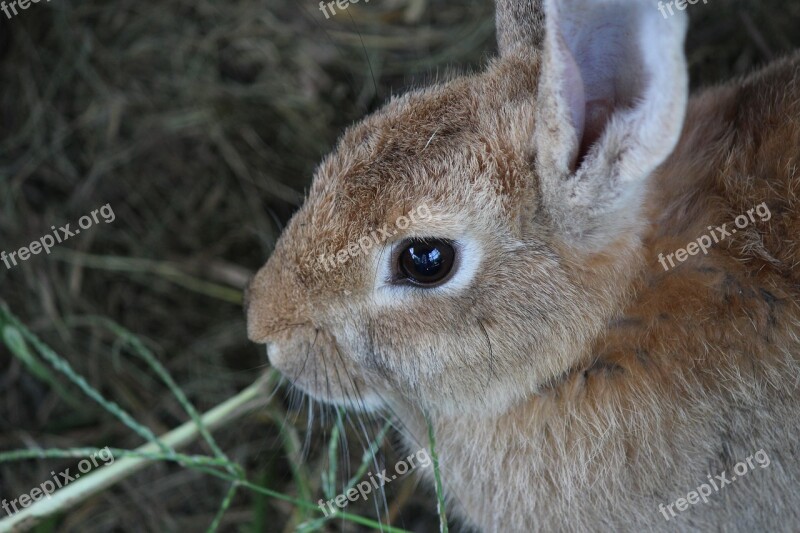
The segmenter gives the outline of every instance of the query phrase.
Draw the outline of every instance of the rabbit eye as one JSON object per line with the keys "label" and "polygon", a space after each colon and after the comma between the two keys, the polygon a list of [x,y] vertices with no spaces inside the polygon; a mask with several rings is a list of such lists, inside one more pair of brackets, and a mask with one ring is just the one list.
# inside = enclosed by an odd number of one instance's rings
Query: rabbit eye
{"label": "rabbit eye", "polygon": [[439,239],[415,239],[407,242],[400,249],[400,253],[397,259],[398,271],[398,281],[405,281],[423,287],[434,287],[442,284],[450,278],[456,258],[456,252],[451,242]]}

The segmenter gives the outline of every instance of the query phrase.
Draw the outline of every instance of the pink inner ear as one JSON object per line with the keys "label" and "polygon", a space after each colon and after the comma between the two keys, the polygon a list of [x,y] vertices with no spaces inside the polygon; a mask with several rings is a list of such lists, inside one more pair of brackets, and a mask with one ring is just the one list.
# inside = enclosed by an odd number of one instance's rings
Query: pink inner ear
{"label": "pink inner ear", "polygon": [[598,141],[604,130],[614,109],[614,101],[612,97],[599,97],[586,101],[588,88],[584,86],[584,77],[574,57],[565,46],[562,39],[562,50],[565,60],[562,84],[562,93],[565,97],[570,111],[570,115],[576,136],[576,144],[577,150],[572,160],[571,168],[574,172],[580,165],[590,149]]}
{"label": "pink inner ear", "polygon": [[[634,102],[635,96],[641,93],[641,58],[632,41],[635,34],[631,29],[638,19],[635,14],[613,13],[601,10],[588,20],[569,18],[574,14],[568,11],[559,20],[559,26],[556,32],[560,58],[562,62],[561,94],[565,97],[577,136],[577,145],[574,164],[577,168],[593,145],[599,141],[614,112],[619,106]],[[588,17],[592,13],[580,15]]]}
{"label": "pink inner ear", "polygon": [[576,145],[579,149],[572,159],[571,169],[574,171],[583,157],[583,142],[587,111],[584,81],[577,63],[566,43],[562,34],[558,31],[558,44],[563,61],[564,59],[562,77],[559,81],[561,92],[564,97],[569,108],[571,121],[576,135]]}
{"label": "pink inner ear", "polygon": [[592,100],[585,103],[585,115],[583,135],[580,143],[580,147],[577,159],[577,165],[578,167],[592,146],[598,141],[606,126],[614,109],[614,104],[612,98],[601,98]]}

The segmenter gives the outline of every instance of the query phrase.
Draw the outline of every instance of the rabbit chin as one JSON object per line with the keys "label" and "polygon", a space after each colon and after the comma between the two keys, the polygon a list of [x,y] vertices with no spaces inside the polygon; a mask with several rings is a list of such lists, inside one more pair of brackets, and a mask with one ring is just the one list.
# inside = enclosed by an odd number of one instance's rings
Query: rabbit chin
{"label": "rabbit chin", "polygon": [[[385,400],[370,388],[353,370],[342,366],[341,360],[337,363],[325,360],[328,351],[322,346],[314,347],[314,343],[298,343],[294,345],[271,342],[266,344],[269,363],[276,369],[296,388],[315,400],[329,405],[340,406],[359,411],[371,413],[385,407]],[[296,357],[296,353],[305,354],[300,357]]]}

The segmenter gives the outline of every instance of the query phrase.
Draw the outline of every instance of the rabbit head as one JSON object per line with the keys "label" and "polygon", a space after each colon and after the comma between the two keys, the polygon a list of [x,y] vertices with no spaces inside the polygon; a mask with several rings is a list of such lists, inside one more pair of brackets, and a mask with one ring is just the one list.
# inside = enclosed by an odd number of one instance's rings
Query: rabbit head
{"label": "rabbit head", "polygon": [[497,15],[500,56],[483,72],[393,98],[384,108],[347,130],[336,148],[318,167],[306,202],[289,223],[269,260],[250,283],[246,300],[249,339],[266,344],[269,361],[301,389],[320,400],[369,410],[403,401],[441,412],[502,409],[537,391],[582,361],[588,345],[619,307],[637,264],[648,178],[671,152],[680,134],[687,100],[687,73],[682,47],[687,23],[680,14],[665,20],[654,3],[642,0],[574,0],[535,2],[500,0]]}

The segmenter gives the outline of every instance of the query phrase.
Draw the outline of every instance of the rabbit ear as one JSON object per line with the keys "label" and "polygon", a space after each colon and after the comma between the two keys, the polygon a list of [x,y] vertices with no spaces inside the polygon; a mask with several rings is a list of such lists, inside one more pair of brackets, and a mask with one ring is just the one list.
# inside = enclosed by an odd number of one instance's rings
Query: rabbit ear
{"label": "rabbit ear", "polygon": [[[683,48],[687,22],[680,12],[665,20],[655,2],[645,0],[543,0],[544,18],[528,11],[525,20],[500,33],[501,54],[509,55],[528,47],[538,47],[541,58],[534,147],[543,201],[557,228],[570,235],[602,245],[604,239],[596,237],[604,233],[612,237],[638,217],[646,179],[668,156],[676,144],[682,128],[688,93],[688,77]],[[532,2],[499,0],[498,23],[507,22],[525,6],[533,10]],[[541,42],[535,37],[538,23]]]}

